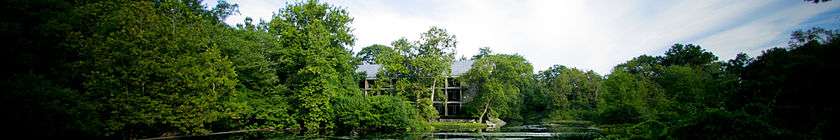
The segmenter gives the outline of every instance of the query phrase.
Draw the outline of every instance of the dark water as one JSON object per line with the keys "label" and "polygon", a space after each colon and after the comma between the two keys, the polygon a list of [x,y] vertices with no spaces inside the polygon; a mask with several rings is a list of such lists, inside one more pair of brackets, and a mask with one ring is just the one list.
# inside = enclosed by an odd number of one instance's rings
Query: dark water
{"label": "dark water", "polygon": [[584,140],[588,140],[595,139],[598,135],[591,133],[564,132],[563,132],[486,132],[482,133],[434,133],[431,135],[435,136],[431,139],[508,139],[512,140],[527,139],[534,139],[538,140],[545,139],[567,139]]}
{"label": "dark water", "polygon": [[[399,139],[422,140],[431,140],[435,139],[448,140],[461,140],[484,139],[513,140],[537,140],[560,139],[583,140],[591,140],[596,138],[600,135],[593,133],[565,132],[436,132],[432,133],[410,134],[384,135],[360,136],[302,136],[279,134],[272,134],[268,139],[285,140],[308,139],[335,140],[352,139]],[[253,135],[245,134],[232,134],[230,135],[211,136],[203,137],[196,137],[184,138],[187,139],[254,139]],[[264,135],[257,137],[266,137]]]}
{"label": "dark water", "polygon": [[524,125],[519,126],[504,128],[499,131],[489,132],[442,132],[422,133],[400,134],[378,135],[348,136],[302,136],[298,135],[273,132],[268,132],[260,134],[251,133],[245,134],[246,133],[206,137],[192,137],[186,139],[251,139],[258,137],[281,140],[290,139],[315,139],[330,140],[353,139],[399,139],[422,140],[440,139],[447,140],[460,140],[483,139],[518,140],[532,140],[555,139],[586,140],[591,140],[601,136],[600,130],[596,128],[586,126],[550,125]]}

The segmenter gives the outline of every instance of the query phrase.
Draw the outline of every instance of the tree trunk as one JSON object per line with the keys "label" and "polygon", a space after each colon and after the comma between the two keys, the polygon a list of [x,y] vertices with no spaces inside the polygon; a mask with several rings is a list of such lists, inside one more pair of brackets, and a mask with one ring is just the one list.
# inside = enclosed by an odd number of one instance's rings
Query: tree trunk
{"label": "tree trunk", "polygon": [[435,90],[436,91],[435,87],[437,79],[436,78],[432,78],[435,80],[433,80],[433,84],[431,86],[431,99],[432,103],[431,105],[434,109]]}
{"label": "tree trunk", "polygon": [[479,118],[479,123],[484,123],[484,120],[483,120],[488,111],[490,103],[489,100],[485,105],[485,106]]}

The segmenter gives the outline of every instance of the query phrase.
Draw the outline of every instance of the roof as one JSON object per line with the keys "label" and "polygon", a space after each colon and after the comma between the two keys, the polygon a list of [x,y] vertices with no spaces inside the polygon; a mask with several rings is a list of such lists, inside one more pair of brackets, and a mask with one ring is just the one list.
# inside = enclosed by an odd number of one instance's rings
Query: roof
{"label": "roof", "polygon": [[454,61],[451,66],[451,74],[454,76],[459,76],[467,72],[472,68],[473,60],[464,60],[462,61]]}
{"label": "roof", "polygon": [[[451,65],[451,76],[459,76],[467,72],[471,69],[472,65],[475,62],[472,60],[464,60],[460,61],[454,61]],[[367,79],[368,78],[376,78],[376,74],[377,74],[381,67],[381,65],[377,64],[362,64],[364,65],[359,65],[355,72],[361,72],[365,73]]]}
{"label": "roof", "polygon": [[356,72],[364,72],[366,76],[366,78],[375,78],[378,71],[381,67],[381,65],[377,64],[365,64],[363,65],[358,65],[358,67],[356,70]]}

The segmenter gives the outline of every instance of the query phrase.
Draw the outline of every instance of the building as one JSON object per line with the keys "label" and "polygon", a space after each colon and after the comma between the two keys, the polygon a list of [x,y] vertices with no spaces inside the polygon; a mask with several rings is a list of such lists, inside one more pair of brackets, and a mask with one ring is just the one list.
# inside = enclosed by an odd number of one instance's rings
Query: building
{"label": "building", "polygon": [[[449,117],[459,117],[464,115],[463,108],[464,104],[469,98],[464,94],[465,88],[461,86],[461,84],[456,78],[469,71],[474,61],[470,60],[463,60],[461,61],[454,61],[451,66],[451,75],[448,76],[444,82],[444,86],[437,88],[443,91],[443,95],[447,97],[446,100],[439,100],[437,99],[433,101],[434,106],[442,118]],[[391,88],[374,89],[374,84],[377,79],[377,75],[382,65],[374,64],[365,64],[358,66],[357,72],[365,74],[365,80],[359,82],[359,85],[365,95],[374,90],[387,90]]]}

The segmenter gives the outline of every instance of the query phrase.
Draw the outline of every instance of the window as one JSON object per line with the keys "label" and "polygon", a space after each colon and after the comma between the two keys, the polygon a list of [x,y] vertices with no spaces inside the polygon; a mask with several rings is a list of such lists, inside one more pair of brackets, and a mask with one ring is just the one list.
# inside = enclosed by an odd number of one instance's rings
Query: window
{"label": "window", "polygon": [[448,87],[460,87],[460,83],[455,79],[457,78],[448,78]]}
{"label": "window", "polygon": [[461,93],[460,89],[447,89],[447,95],[448,93],[447,99],[450,101],[461,101]]}
{"label": "window", "polygon": [[377,80],[366,80],[368,85],[367,89],[377,88],[375,87],[376,81]]}
{"label": "window", "polygon": [[442,116],[443,114],[444,116],[444,109],[442,104],[438,103],[434,103],[434,106],[438,113],[438,114]]}
{"label": "window", "polygon": [[461,112],[461,105],[457,103],[451,103],[447,105],[447,109],[448,109],[447,111],[448,115],[459,115]]}

